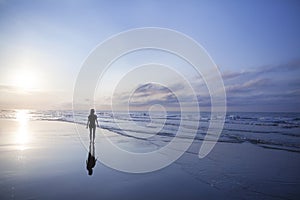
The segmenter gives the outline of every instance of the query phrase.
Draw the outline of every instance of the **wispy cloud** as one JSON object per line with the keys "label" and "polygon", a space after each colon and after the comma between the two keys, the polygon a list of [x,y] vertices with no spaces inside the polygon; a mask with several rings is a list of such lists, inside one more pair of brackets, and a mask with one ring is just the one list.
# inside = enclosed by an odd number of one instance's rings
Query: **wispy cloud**
{"label": "wispy cloud", "polygon": [[242,106],[251,110],[254,106],[256,110],[264,111],[267,107],[269,111],[283,110],[290,111],[300,111],[300,101],[299,97],[300,85],[299,79],[300,73],[300,58],[283,64],[263,66],[248,70],[237,72],[226,72],[223,74],[227,95],[227,101],[229,108],[236,107],[240,110]]}
{"label": "wispy cloud", "polygon": [[169,88],[156,84],[150,83],[146,83],[148,84],[141,85],[132,95],[129,102],[130,106],[139,106],[137,107],[158,104],[168,106],[178,106],[178,100],[171,90]]}
{"label": "wispy cloud", "polygon": [[42,91],[35,89],[25,89],[21,87],[9,85],[0,85],[0,92],[3,93],[20,94],[25,95],[29,95],[39,93]]}
{"label": "wispy cloud", "polygon": [[[254,109],[262,111],[265,110],[271,111],[280,110],[285,110],[289,111],[293,109],[292,107],[299,105],[297,109],[300,109],[300,87],[299,80],[296,78],[300,71],[300,60],[294,60],[284,64],[263,66],[255,68],[251,70],[242,70],[239,72],[226,72],[222,75],[224,80],[227,96],[227,101],[228,109],[238,109],[250,111]],[[174,94],[167,88],[151,84],[144,84],[138,89],[132,97],[131,102],[137,106],[146,106],[152,104],[157,104],[173,106],[176,105],[178,100]],[[201,107],[210,107],[211,105],[209,92],[208,91],[203,80],[194,78],[190,80],[190,81],[197,93],[198,105]],[[176,94],[180,94],[181,103],[187,105],[192,98],[193,94],[186,93],[185,87],[181,87],[180,81],[175,81],[171,84],[173,88],[177,88]],[[294,75],[294,78],[290,76],[290,74]]]}
{"label": "wispy cloud", "polygon": [[50,109],[57,108],[60,103],[63,102],[63,98],[61,97],[62,92],[34,90],[25,90],[24,88],[8,85],[0,85],[0,93],[1,91],[0,102],[1,102],[0,107],[7,108],[19,108],[40,109]]}
{"label": "wispy cloud", "polygon": [[299,75],[300,67],[300,59],[296,59],[282,64],[272,65],[266,65],[258,67],[251,69],[244,70],[238,71],[227,71],[223,72],[222,76],[224,80],[224,81],[228,81],[228,80],[237,78],[244,77],[249,75],[254,76],[262,75],[270,73],[291,72],[296,71]]}
{"label": "wispy cloud", "polygon": [[252,72],[248,71],[245,71],[237,72],[227,71],[222,74],[222,78],[225,80],[233,79],[237,77],[243,76],[248,74]]}
{"label": "wispy cloud", "polygon": [[269,79],[256,79],[254,80],[248,80],[247,82],[239,84],[238,83],[236,84],[226,86],[226,90],[227,94],[242,93],[248,92],[252,90],[258,90],[258,88],[263,88],[261,87],[266,86],[270,83]]}

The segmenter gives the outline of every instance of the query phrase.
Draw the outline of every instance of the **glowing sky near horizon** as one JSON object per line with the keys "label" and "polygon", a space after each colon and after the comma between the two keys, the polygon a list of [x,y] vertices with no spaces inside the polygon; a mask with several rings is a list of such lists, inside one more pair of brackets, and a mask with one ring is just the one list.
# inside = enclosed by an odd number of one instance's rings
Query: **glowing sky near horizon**
{"label": "glowing sky near horizon", "polygon": [[[129,29],[141,27],[160,27],[173,29],[191,37],[204,47],[218,66],[223,75],[228,101],[229,110],[246,111],[300,111],[300,38],[300,3],[296,1],[226,1],[162,1],[158,0],[140,1],[47,1],[0,0],[0,104],[1,108],[18,108],[59,109],[70,108],[74,84],[82,63],[91,51],[101,42],[113,35]],[[140,78],[146,75],[142,74]]]}

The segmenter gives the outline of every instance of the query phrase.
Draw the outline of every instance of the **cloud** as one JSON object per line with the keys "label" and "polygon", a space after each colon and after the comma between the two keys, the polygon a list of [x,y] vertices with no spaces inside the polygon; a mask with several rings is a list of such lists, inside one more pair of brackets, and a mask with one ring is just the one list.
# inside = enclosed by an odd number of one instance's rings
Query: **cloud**
{"label": "cloud", "polygon": [[[238,72],[227,72],[223,74],[224,82],[227,95],[227,100],[228,110],[255,111],[280,111],[285,110],[287,111],[300,109],[300,98],[299,100],[300,86],[299,81],[296,75],[299,69],[300,61],[293,61],[280,65],[266,66],[255,68],[251,70],[242,70]],[[193,94],[187,92],[182,83],[178,80],[173,82],[170,87],[168,88],[160,85],[151,83],[140,85],[131,97],[129,93],[125,93],[119,97],[121,103],[128,104],[128,99],[130,99],[130,106],[141,107],[147,107],[154,104],[158,104],[169,107],[179,107],[178,100],[180,99],[180,106],[190,106],[193,98]],[[189,80],[195,91],[197,96],[198,104],[201,108],[211,108],[211,101],[209,93],[203,79],[194,77]],[[170,88],[177,91],[173,93],[169,88]],[[293,78],[290,76],[291,74],[296,76]],[[180,98],[175,96],[180,94]]]}
{"label": "cloud", "polygon": [[198,102],[194,102],[194,95],[187,92],[183,85],[178,82],[173,82],[168,88],[164,86],[154,83],[149,83],[140,85],[134,92],[133,94],[125,93],[120,94],[116,94],[115,97],[114,103],[118,103],[126,107],[128,106],[132,108],[144,108],[146,109],[153,105],[158,104],[168,109],[179,109],[182,107],[192,110],[190,111],[196,110],[190,106],[193,105],[197,105],[197,104],[201,107],[210,107],[211,103],[210,101],[210,97],[207,92],[206,94],[201,94],[197,93],[196,95]]}
{"label": "cloud", "polygon": [[17,93],[22,91],[22,89],[18,87],[7,85],[0,85],[0,92],[4,92]]}
{"label": "cloud", "polygon": [[137,107],[146,106],[157,104],[159,104],[165,106],[175,107],[178,106],[178,100],[172,91],[168,88],[157,84],[152,83],[148,83],[143,85],[142,85],[136,90],[135,91],[130,98],[129,103],[129,105],[134,107],[137,106]]}
{"label": "cloud", "polygon": [[280,72],[295,71],[300,70],[300,59],[295,59],[288,62],[282,64],[274,65],[269,65],[263,66],[259,68],[258,72],[262,73],[273,72]]}
{"label": "cloud", "polygon": [[234,72],[227,71],[223,73],[222,76],[223,80],[227,80],[232,79],[245,75],[249,74],[250,72],[248,71]]}
{"label": "cloud", "polygon": [[[300,111],[300,83],[299,78],[300,60],[295,60],[284,64],[264,66],[248,70],[225,72],[222,74],[226,90],[228,110],[253,111]],[[190,106],[193,98],[194,94],[188,91],[185,85],[178,80],[174,80],[170,85],[164,86],[154,83],[150,83],[139,85],[137,89],[132,93],[123,90],[118,93],[114,94],[114,104],[123,105],[118,108],[127,108],[127,106],[140,109],[147,108],[152,105],[157,104],[164,106],[164,107],[177,109],[181,106]],[[62,108],[71,107],[69,103],[62,104],[69,101],[65,99],[60,99],[60,92],[34,91],[25,91],[21,88],[8,85],[0,85],[0,90],[1,94],[0,99],[1,105],[11,107],[15,105],[29,107],[47,107],[50,105],[61,105]],[[203,79],[194,77],[189,80],[197,96],[198,104],[201,108],[210,108],[211,105],[209,93]],[[112,97],[101,97],[101,101],[92,102],[92,100],[84,98],[84,103],[89,105],[94,103],[102,108],[110,109]]]}
{"label": "cloud", "polygon": [[274,73],[299,71],[300,69],[300,59],[296,59],[285,63],[274,65],[266,65],[254,68],[250,70],[242,70],[237,72],[235,71],[226,71],[222,73],[222,77],[224,81],[231,80],[229,79],[234,79],[244,77],[249,75],[252,76],[256,76],[270,73]]}
{"label": "cloud", "polygon": [[300,74],[300,59],[296,59],[285,63],[276,65],[267,65],[247,70],[224,72],[222,75],[226,89],[228,110],[235,109],[233,110],[262,111],[300,111],[300,100],[299,96],[300,86],[299,78]]}
{"label": "cloud", "polygon": [[266,86],[270,83],[269,79],[256,79],[254,80],[250,80],[246,82],[241,84],[237,84],[231,85],[226,86],[226,92],[231,94],[234,93],[240,93],[249,92],[251,90],[255,90],[259,91],[262,87]]}
{"label": "cloud", "polygon": [[1,94],[0,99],[0,106],[3,108],[13,108],[40,109],[51,109],[55,107],[60,104],[63,100],[61,93],[53,91],[30,90],[25,90],[22,88],[9,85],[0,85],[0,90]]}

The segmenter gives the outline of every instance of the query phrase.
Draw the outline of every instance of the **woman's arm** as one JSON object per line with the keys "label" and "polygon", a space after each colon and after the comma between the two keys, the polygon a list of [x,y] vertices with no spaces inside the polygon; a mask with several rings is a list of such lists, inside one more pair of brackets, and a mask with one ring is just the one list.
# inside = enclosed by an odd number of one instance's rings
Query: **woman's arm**
{"label": "woman's arm", "polygon": [[97,119],[96,117],[96,121],[98,128],[99,126],[99,124]]}
{"label": "woman's arm", "polygon": [[89,122],[89,117],[87,123],[86,128],[88,128]]}

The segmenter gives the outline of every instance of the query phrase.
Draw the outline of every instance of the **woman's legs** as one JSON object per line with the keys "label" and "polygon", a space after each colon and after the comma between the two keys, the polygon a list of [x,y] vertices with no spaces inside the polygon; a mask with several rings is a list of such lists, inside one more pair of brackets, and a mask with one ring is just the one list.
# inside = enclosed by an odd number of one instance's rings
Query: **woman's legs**
{"label": "woman's legs", "polygon": [[95,135],[96,127],[94,127],[93,130],[93,142],[95,139]]}
{"label": "woman's legs", "polygon": [[92,140],[92,129],[93,128],[89,127],[90,135],[90,143]]}
{"label": "woman's legs", "polygon": [[90,142],[94,141],[92,142],[94,142],[95,138],[95,132],[96,128],[95,127],[91,127],[89,128],[90,132]]}
{"label": "woman's legs", "polygon": [[92,142],[93,140],[93,143],[95,139],[95,135],[96,127],[89,127],[90,133],[90,142]]}

